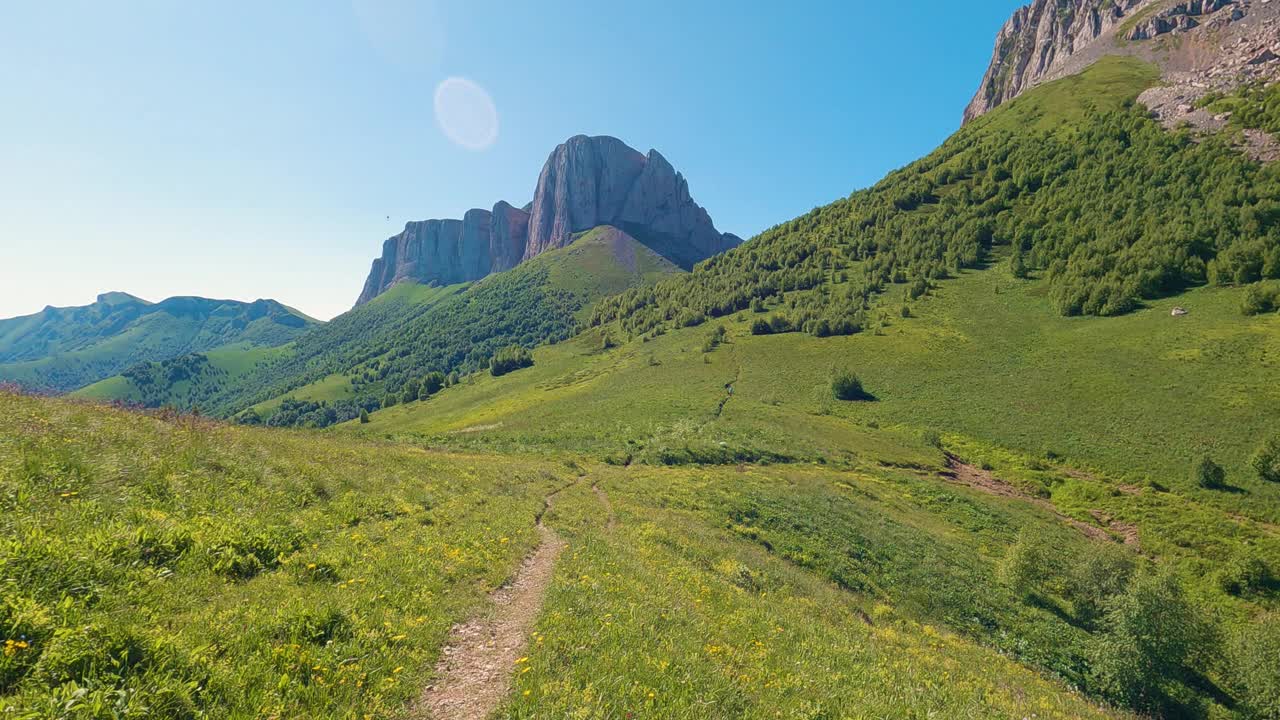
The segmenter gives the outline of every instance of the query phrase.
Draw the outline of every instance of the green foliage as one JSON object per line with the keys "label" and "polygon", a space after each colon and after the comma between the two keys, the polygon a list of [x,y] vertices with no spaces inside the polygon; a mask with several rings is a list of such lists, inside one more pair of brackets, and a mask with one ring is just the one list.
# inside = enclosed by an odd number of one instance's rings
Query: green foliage
{"label": "green foliage", "polygon": [[490,373],[496,377],[533,365],[533,359],[531,353],[526,349],[517,345],[512,345],[498,351],[489,362]]}
{"label": "green foliage", "polygon": [[1193,606],[1176,577],[1167,572],[1138,573],[1125,592],[1107,601],[1102,633],[1095,637],[1091,647],[1091,678],[1101,693],[1118,704],[1140,710],[1162,710],[1172,707],[1179,692],[1178,685],[1192,680],[1199,659],[1214,656],[1216,640],[1211,628]]}
{"label": "green foliage", "polygon": [[832,395],[838,400],[845,401],[855,401],[871,399],[871,395],[865,391],[861,380],[853,371],[845,369],[833,372],[831,380]]}
{"label": "green foliage", "polygon": [[1209,489],[1221,489],[1226,486],[1226,471],[1207,454],[1199,459],[1192,469],[1191,478],[1192,482],[1202,488]]}
{"label": "green foliage", "polygon": [[1268,439],[1255,453],[1250,461],[1250,465],[1260,479],[1270,482],[1280,482],[1280,435]]}
{"label": "green foliage", "polygon": [[0,321],[0,381],[14,381],[30,389],[67,392],[118,374],[138,364],[167,361],[193,351],[199,353],[235,345],[257,348],[280,346],[317,325],[315,321],[273,301],[242,302],[176,297],[154,304],[120,293],[109,293],[90,306],[71,308],[49,308],[35,315]]}
{"label": "green foliage", "polygon": [[1050,584],[1062,575],[1061,554],[1048,537],[1033,530],[1023,530],[1013,544],[1009,546],[996,570],[996,577],[1019,598],[1029,600],[1047,591]]}
{"label": "green foliage", "polygon": [[1242,303],[1242,313],[1247,316],[1254,316],[1275,311],[1280,305],[1280,287],[1268,287],[1258,284],[1250,287],[1246,293]]}
{"label": "green foliage", "polygon": [[[906,284],[910,300],[925,294],[934,283],[982,264],[998,246],[1015,248],[1015,264],[1044,268],[1055,308],[1064,315],[1118,315],[1135,309],[1144,300],[1162,297],[1205,281],[1205,271],[1217,283],[1243,283],[1262,278],[1269,256],[1280,244],[1279,182],[1272,170],[1253,164],[1220,139],[1198,142],[1166,131],[1131,101],[1082,110],[1072,133],[1059,133],[1059,122],[1041,128],[1003,121],[1031,106],[1065,115],[1071,94],[1089,95],[1129,61],[1108,59],[1068,82],[1049,83],[961,130],[934,153],[861,192],[766,231],[742,247],[700,263],[691,274],[601,300],[590,320],[594,325],[615,323],[632,334],[644,333],[686,312],[719,318],[781,295],[828,285],[830,291],[795,299],[791,323],[798,328],[819,317],[854,317],[895,284]],[[1152,79],[1145,72],[1120,76],[1121,92],[1131,99]],[[851,271],[848,283],[831,283],[832,270]]]}
{"label": "green foliage", "polygon": [[1269,720],[1280,716],[1280,614],[1272,612],[1261,615],[1237,630],[1233,635],[1230,646],[1230,675],[1236,694],[1240,697],[1249,717],[1258,720]]}
{"label": "green foliage", "polygon": [[1197,106],[1206,108],[1215,114],[1230,113],[1229,126],[1234,129],[1257,129],[1272,133],[1280,133],[1280,88],[1259,83],[1243,85],[1229,96],[1218,93],[1210,93],[1198,102]]}
{"label": "green foliage", "polygon": [[1220,588],[1226,593],[1237,596],[1244,596],[1269,590],[1275,581],[1270,568],[1264,558],[1253,548],[1243,548],[1236,551],[1219,572],[1217,577]]}
{"label": "green foliage", "polygon": [[369,412],[365,409],[361,409],[359,419],[361,424],[368,424],[370,421]]}
{"label": "green foliage", "polygon": [[1120,545],[1112,543],[1091,543],[1074,561],[1069,571],[1066,586],[1066,595],[1071,601],[1076,619],[1087,627],[1095,627],[1109,602],[1126,590],[1137,568],[1137,560],[1134,553]]}

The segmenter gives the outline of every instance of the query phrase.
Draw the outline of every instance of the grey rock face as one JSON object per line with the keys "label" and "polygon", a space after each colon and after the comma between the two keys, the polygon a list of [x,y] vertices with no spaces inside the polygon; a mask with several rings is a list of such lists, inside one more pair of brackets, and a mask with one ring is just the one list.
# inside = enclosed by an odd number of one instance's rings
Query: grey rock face
{"label": "grey rock face", "polygon": [[992,60],[979,90],[964,112],[964,121],[968,122],[1015,97],[1061,66],[1065,60],[1113,30],[1136,10],[1152,0],[1034,0],[1030,4],[1018,9],[998,34]]}
{"label": "grey rock face", "polygon": [[742,243],[736,235],[718,233],[707,212],[692,200],[686,179],[656,150],[645,156],[614,137],[575,136],[553,150],[540,173],[532,202],[522,210],[502,201],[489,210],[470,210],[462,220],[432,220],[408,223],[403,232],[385,241],[381,258],[375,260],[357,305],[371,300],[399,282],[450,284],[477,280],[491,273],[504,271],[544,252],[568,245],[576,234],[604,224],[618,226],[665,257],[686,268],[699,261]]}
{"label": "grey rock face", "polygon": [[[1141,22],[1127,35],[1127,39],[1134,41],[1149,39],[1172,32],[1185,32],[1200,26],[1200,21],[1196,18],[1214,13],[1226,7],[1234,5],[1235,0],[1189,0],[1168,8]],[[1238,8],[1234,8],[1233,20],[1244,16]]]}

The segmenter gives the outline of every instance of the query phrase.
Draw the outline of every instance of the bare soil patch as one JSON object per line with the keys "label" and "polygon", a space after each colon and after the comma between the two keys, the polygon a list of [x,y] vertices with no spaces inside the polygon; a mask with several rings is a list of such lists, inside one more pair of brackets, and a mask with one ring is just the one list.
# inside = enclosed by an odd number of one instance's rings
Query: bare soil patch
{"label": "bare soil patch", "polygon": [[[1076,519],[1059,512],[1053,504],[1046,499],[1035,496],[1011,484],[997,478],[990,472],[966,463],[955,457],[948,455],[948,471],[943,471],[942,476],[952,482],[970,487],[986,493],[1002,497],[1018,499],[1039,507],[1051,513],[1061,521],[1073,527],[1089,538],[1100,541],[1115,542],[1116,538],[1106,529]],[[1122,523],[1108,525],[1128,545],[1128,533],[1132,532],[1134,544],[1137,542],[1137,527]]]}

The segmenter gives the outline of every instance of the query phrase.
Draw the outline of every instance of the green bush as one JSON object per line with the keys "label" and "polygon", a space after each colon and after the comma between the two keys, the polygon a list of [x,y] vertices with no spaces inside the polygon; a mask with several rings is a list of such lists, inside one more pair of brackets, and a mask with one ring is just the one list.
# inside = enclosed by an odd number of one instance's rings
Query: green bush
{"label": "green bush", "polygon": [[1251,466],[1261,480],[1272,482],[1280,482],[1280,436],[1276,436],[1262,445],[1251,460]]}
{"label": "green bush", "polygon": [[1225,487],[1225,470],[1205,454],[1195,465],[1192,470],[1192,481],[1201,488],[1210,489],[1220,489]]}
{"label": "green bush", "polygon": [[[519,369],[532,366],[533,362],[531,353],[526,349],[517,345],[512,345],[498,351],[490,361],[490,371],[493,376],[501,376]],[[603,342],[608,343],[607,336]]]}
{"label": "green bush", "polygon": [[831,382],[832,395],[837,399],[844,401],[855,401],[871,399],[871,395],[866,392],[859,377],[850,370],[834,372]]}
{"label": "green bush", "polygon": [[1280,613],[1271,612],[1263,615],[1234,633],[1229,651],[1230,678],[1232,689],[1249,717],[1260,720],[1280,718]]}
{"label": "green bush", "polygon": [[1280,305],[1280,288],[1268,288],[1255,284],[1250,287],[1246,293],[1242,302],[1242,311],[1244,315],[1249,316],[1258,315],[1275,311]]}
{"label": "green bush", "polygon": [[1254,551],[1247,547],[1236,552],[1222,568],[1218,575],[1218,584],[1223,591],[1235,596],[1240,596],[1267,590],[1273,582],[1271,571],[1265,560]]}
{"label": "green bush", "polygon": [[1076,619],[1087,627],[1094,627],[1102,616],[1106,603],[1126,590],[1137,566],[1135,554],[1123,546],[1113,543],[1090,543],[1084,552],[1073,565],[1070,571],[1067,595],[1071,602]]}
{"label": "green bush", "polygon": [[1003,558],[996,567],[996,576],[999,582],[1008,588],[1020,599],[1028,600],[1044,593],[1061,575],[1060,554],[1048,539],[1040,533],[1024,530],[1007,550]]}
{"label": "green bush", "polygon": [[1119,705],[1139,710],[1163,711],[1171,704],[1171,695],[1180,692],[1179,683],[1193,677],[1197,660],[1214,655],[1215,634],[1186,596],[1185,591],[1170,571],[1142,573],[1136,576],[1125,592],[1106,602],[1102,631],[1093,637],[1089,648],[1091,680],[1095,690]]}

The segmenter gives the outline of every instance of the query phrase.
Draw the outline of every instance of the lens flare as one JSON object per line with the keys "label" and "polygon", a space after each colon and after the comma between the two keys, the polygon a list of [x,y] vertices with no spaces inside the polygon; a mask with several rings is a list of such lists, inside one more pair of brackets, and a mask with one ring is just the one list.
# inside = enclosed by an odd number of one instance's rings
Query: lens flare
{"label": "lens flare", "polygon": [[496,106],[487,91],[467,78],[451,77],[440,83],[436,89],[434,97],[434,108],[437,122],[440,128],[451,141],[464,148],[475,151],[485,150],[493,145],[498,135],[498,116]]}

